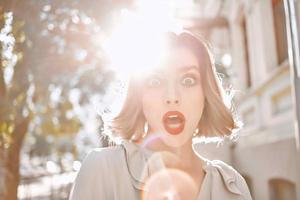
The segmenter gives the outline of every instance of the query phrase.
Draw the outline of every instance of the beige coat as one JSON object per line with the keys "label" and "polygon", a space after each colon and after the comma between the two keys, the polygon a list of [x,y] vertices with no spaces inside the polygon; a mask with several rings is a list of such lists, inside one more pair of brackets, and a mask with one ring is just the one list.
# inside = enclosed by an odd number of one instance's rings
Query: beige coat
{"label": "beige coat", "polygon": [[[70,195],[70,200],[140,200],[142,191],[145,184],[145,180],[155,172],[163,167],[162,163],[158,157],[153,156],[153,152],[144,148],[142,148],[138,145],[125,140],[121,145],[114,147],[95,149],[86,157],[80,170],[77,176]],[[211,161],[205,160],[203,168],[206,173],[197,199],[198,200],[252,200],[246,182],[238,172],[228,165],[221,161],[215,160]],[[156,162],[148,162],[153,159]]]}

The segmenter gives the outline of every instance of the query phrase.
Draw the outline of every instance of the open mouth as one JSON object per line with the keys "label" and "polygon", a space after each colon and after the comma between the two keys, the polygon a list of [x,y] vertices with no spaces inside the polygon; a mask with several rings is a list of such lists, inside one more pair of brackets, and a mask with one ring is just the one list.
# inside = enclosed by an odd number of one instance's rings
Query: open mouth
{"label": "open mouth", "polygon": [[175,135],[179,134],[183,131],[185,123],[185,119],[184,115],[180,112],[176,111],[170,111],[166,113],[165,113],[162,120],[164,125],[164,127],[169,134]]}

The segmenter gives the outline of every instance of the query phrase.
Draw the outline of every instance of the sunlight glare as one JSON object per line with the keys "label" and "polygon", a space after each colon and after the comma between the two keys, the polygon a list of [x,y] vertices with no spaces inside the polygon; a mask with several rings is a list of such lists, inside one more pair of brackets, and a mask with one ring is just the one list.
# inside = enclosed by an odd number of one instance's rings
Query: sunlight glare
{"label": "sunlight glare", "polygon": [[105,44],[104,47],[108,54],[109,55],[112,67],[121,75],[127,77],[133,75],[139,75],[144,74],[158,65],[160,61],[164,58],[165,46],[162,33],[169,31],[176,32],[182,28],[172,19],[172,6],[165,3],[159,3],[156,1],[143,0],[138,2],[138,9],[134,12],[123,9],[121,13],[121,17],[122,21],[119,21],[110,37]]}

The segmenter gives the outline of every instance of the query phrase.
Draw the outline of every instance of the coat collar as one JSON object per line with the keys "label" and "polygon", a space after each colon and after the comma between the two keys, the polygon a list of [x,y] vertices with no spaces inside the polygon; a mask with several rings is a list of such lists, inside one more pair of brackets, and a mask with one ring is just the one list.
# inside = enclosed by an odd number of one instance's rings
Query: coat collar
{"label": "coat collar", "polygon": [[[145,184],[145,180],[153,174],[159,170],[165,168],[161,156],[157,153],[143,147],[135,143],[128,140],[124,140],[120,143],[125,152],[127,167],[133,184],[136,189],[143,190]],[[236,185],[236,171],[228,165],[221,161],[217,160],[209,160],[200,156],[198,152],[196,152],[199,157],[203,162],[203,168],[206,173],[205,178],[214,179],[222,179],[227,189],[231,192],[237,194],[242,194]]]}

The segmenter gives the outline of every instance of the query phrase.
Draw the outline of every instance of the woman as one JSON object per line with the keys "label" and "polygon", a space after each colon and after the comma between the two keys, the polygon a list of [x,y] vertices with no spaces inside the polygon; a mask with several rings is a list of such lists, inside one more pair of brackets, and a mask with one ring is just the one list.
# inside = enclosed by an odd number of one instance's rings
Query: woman
{"label": "woman", "polygon": [[247,184],[240,174],[224,162],[215,160],[211,161],[204,158],[194,151],[192,145],[192,138],[199,136],[204,136],[208,137],[215,136],[223,137],[232,135],[232,131],[238,127],[230,108],[224,104],[225,96],[217,77],[210,52],[204,42],[191,33],[187,32],[182,32],[178,34],[170,33],[166,34],[167,49],[165,58],[149,74],[138,77],[132,77],[130,81],[125,102],[119,114],[114,119],[110,127],[114,136],[122,139],[121,144],[114,147],[97,149],[91,152],[85,160],[77,177],[71,193],[70,199],[74,200],[85,199],[130,200],[145,199],[149,200],[172,199],[222,200],[251,199]]}

